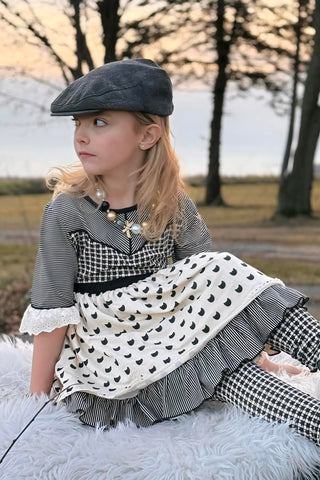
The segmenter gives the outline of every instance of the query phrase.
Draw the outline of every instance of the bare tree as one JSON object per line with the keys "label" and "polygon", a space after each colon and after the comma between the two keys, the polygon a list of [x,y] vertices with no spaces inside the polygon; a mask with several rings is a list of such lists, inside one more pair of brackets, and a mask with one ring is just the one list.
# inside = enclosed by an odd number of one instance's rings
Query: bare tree
{"label": "bare tree", "polygon": [[[294,56],[293,26],[291,19],[295,14],[294,6],[288,9],[288,4],[282,4],[277,7],[268,6],[268,2],[261,0],[201,0],[203,1],[176,2],[188,8],[189,16],[181,16],[188,28],[185,44],[174,49],[159,52],[159,57],[164,64],[175,68],[175,77],[179,76],[183,78],[200,79],[208,85],[212,93],[212,115],[210,127],[209,159],[205,201],[206,205],[224,205],[221,190],[220,165],[220,146],[226,93],[229,85],[237,86],[241,92],[248,91],[252,85],[262,85],[274,95],[273,105],[279,105],[279,92],[285,88],[291,75],[292,64],[291,60]],[[303,44],[303,54],[298,56],[305,58],[308,50]],[[300,71],[305,68],[306,62],[300,60]],[[179,26],[180,35],[185,31]]]}
{"label": "bare tree", "polygon": [[[213,111],[210,129],[209,161],[205,203],[209,205],[224,205],[221,190],[220,167],[220,149],[223,113],[226,93],[228,84],[232,82],[242,90],[247,89],[256,84],[262,84],[274,94],[283,89],[290,70],[289,60],[293,54],[288,38],[283,38],[282,32],[287,21],[284,14],[284,6],[278,8],[270,7],[264,1],[242,0],[207,0],[201,2],[203,16],[197,27],[205,36],[205,43],[207,52],[211,52],[212,64],[216,66],[216,74],[211,84],[213,101]],[[201,57],[197,64],[201,64]],[[269,14],[270,20],[266,19]]]}
{"label": "bare tree", "polygon": [[307,215],[311,215],[312,211],[311,204],[311,195],[313,176],[313,168],[315,152],[320,132],[320,107],[319,103],[320,87],[320,0],[316,0],[314,15],[314,24],[315,32],[313,51],[308,70],[302,106],[301,120],[297,147],[295,153],[292,171],[282,178],[280,185],[278,203],[277,214],[285,216]]}
{"label": "bare tree", "polygon": [[302,68],[303,61],[301,53],[301,47],[304,43],[308,43],[309,38],[305,38],[304,32],[305,28],[309,26],[310,22],[310,14],[312,18],[312,10],[310,4],[310,0],[298,0],[298,9],[297,20],[293,28],[295,36],[295,52],[293,60],[293,74],[292,89],[290,101],[289,126],[281,170],[281,179],[287,174],[291,153],[296,119],[296,115],[298,104],[298,94],[297,92],[300,79],[299,78]]}
{"label": "bare tree", "polygon": [[[68,31],[69,44],[69,48],[65,48],[63,54],[59,48],[59,44],[66,39],[61,39],[61,32],[56,32],[50,22],[50,18],[45,19],[40,17],[33,7],[33,0],[25,0],[22,2],[16,2],[8,0],[0,0],[0,21],[8,26],[13,28],[17,39],[26,44],[44,50],[59,68],[61,74],[66,84],[67,84],[80,77],[87,71],[95,67],[93,56],[89,48],[88,43],[87,34],[82,25],[85,19],[88,14],[88,10],[94,10],[99,9],[102,27],[112,30],[108,21],[108,15],[112,16],[112,21],[119,21],[119,16],[113,14],[113,7],[117,12],[119,7],[116,2],[112,2],[107,0],[101,0],[96,6],[96,1],[88,6],[86,0],[66,0],[61,10],[63,15],[67,20],[72,29]],[[108,43],[108,50],[109,54],[115,56],[115,44]],[[55,11],[59,12],[58,6]],[[113,29],[118,29],[116,25]]]}
{"label": "bare tree", "polygon": [[104,63],[108,63],[116,60],[116,48],[120,27],[120,0],[101,0],[97,2],[97,8],[99,12],[103,29],[103,37],[102,42],[104,46],[105,52],[104,59]]}
{"label": "bare tree", "polygon": [[[61,31],[59,26],[53,25],[50,18],[38,15],[33,6],[33,0],[0,0],[0,24],[10,27],[12,35],[20,45],[32,45],[34,50],[38,49],[43,61],[43,52],[57,65],[64,80],[67,84],[99,65],[122,58],[129,58],[143,54],[147,48],[164,38],[168,38],[166,49],[162,49],[160,43],[156,46],[152,53],[160,63],[164,63],[168,57],[173,53],[170,49],[170,40],[177,36],[177,32],[184,26],[188,18],[190,2],[185,0],[176,1],[140,0],[131,1],[109,0],[61,0],[61,6],[49,0],[43,1],[40,9],[50,6],[59,21],[70,26],[68,30]],[[94,16],[96,28],[94,42],[90,35],[88,25]],[[102,51],[102,55],[97,58],[96,50]],[[25,73],[30,75],[32,71],[30,67]],[[140,14],[134,13],[137,8]]]}

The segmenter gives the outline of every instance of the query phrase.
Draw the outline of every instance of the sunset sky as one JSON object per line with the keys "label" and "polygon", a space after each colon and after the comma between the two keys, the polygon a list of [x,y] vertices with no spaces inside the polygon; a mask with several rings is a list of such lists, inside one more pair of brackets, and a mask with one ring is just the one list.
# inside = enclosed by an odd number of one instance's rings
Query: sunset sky
{"label": "sunset sky", "polygon": [[[59,56],[68,63],[75,65],[74,51],[75,47],[73,29],[65,12],[67,2],[63,0],[43,0],[9,0],[9,4],[20,15],[20,19],[10,13],[0,4],[0,19],[2,14],[13,26],[8,26],[6,22],[2,21],[0,31],[0,67],[13,67],[18,70],[27,68],[34,74],[44,76],[58,76],[60,73],[55,61],[51,58],[45,47],[35,48],[39,43],[26,27],[26,22],[30,22],[38,30],[41,35],[45,34]],[[267,21],[271,24],[281,26],[296,20],[295,12],[285,7],[295,4],[294,0],[260,0],[261,5],[265,4],[268,8],[256,8],[256,24],[252,26],[253,32],[259,30],[261,37],[275,45],[278,40],[261,24]],[[101,36],[102,32],[101,23],[98,13],[93,8],[87,8],[81,18],[81,26],[86,35],[87,41],[96,66],[103,64],[103,49],[101,45]],[[153,7],[153,2],[145,7],[135,6],[135,1],[122,0],[122,5],[127,5],[121,20],[124,24],[128,20],[145,17]],[[188,41],[188,27],[183,27],[178,35],[171,35],[169,44],[171,49],[179,45],[184,46]],[[192,17],[196,22],[203,14],[200,7],[202,2],[194,2],[192,8]],[[289,37],[286,41],[285,28],[283,34],[282,46],[290,49],[294,48]],[[152,57],[152,46],[145,48],[145,53]],[[171,19],[168,15],[164,19],[158,20],[169,24]],[[233,16],[233,9],[227,9],[227,16]],[[214,11],[210,15],[209,22],[214,21],[215,15]],[[119,49],[121,50],[122,41],[121,36],[118,41]],[[127,30],[126,35],[131,36],[135,34]],[[210,62],[210,55],[205,59]],[[309,26],[310,34],[313,29]],[[90,6],[90,0],[86,3]],[[200,49],[203,55],[204,49]],[[158,5],[163,3],[159,0]],[[201,31],[198,37],[201,38]],[[275,11],[270,10],[274,7]],[[211,53],[211,62],[213,57]]]}

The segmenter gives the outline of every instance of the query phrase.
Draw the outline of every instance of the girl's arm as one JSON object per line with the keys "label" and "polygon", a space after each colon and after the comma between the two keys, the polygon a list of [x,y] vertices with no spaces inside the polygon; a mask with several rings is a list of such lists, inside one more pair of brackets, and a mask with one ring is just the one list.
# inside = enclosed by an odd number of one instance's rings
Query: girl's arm
{"label": "girl's arm", "polygon": [[49,394],[50,392],[54,376],[55,365],[60,355],[67,328],[69,328],[66,326],[59,328],[57,328],[51,332],[42,332],[39,334],[34,336],[33,357],[30,389],[30,393],[38,395],[43,392]]}

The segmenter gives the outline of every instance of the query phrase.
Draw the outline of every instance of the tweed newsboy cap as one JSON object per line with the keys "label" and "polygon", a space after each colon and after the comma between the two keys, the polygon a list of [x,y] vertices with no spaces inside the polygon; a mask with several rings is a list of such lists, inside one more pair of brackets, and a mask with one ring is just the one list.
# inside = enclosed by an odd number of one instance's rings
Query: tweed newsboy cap
{"label": "tweed newsboy cap", "polygon": [[51,112],[53,116],[65,116],[109,110],[135,111],[165,116],[169,115],[173,112],[172,95],[172,86],[168,74],[155,63],[147,59],[132,59],[112,62],[91,71],[68,86],[51,104]]}

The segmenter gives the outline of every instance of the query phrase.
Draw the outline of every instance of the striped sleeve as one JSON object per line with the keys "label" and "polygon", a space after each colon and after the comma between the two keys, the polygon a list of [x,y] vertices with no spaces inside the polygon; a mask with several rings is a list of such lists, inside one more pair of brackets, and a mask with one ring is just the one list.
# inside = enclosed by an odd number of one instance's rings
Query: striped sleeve
{"label": "striped sleeve", "polygon": [[[54,201],[45,207],[40,234],[40,241],[33,282],[31,296],[31,303],[34,308],[42,309],[61,308],[70,307],[74,305],[74,284],[77,272],[77,255],[64,225],[61,210],[55,211]],[[66,217],[69,212],[65,212]]]}
{"label": "striped sleeve", "polygon": [[43,331],[50,332],[55,329],[71,324],[76,324],[80,322],[80,317],[78,309],[74,303],[74,283],[77,270],[77,260],[76,253],[70,241],[66,230],[58,214],[54,210],[53,204],[49,204],[45,207],[40,234],[40,241],[31,294],[31,303],[24,313],[20,327],[20,331],[36,335]]}
{"label": "striped sleeve", "polygon": [[175,246],[175,259],[179,260],[188,256],[206,251],[213,251],[213,246],[210,234],[206,225],[193,202],[187,195],[184,195],[182,199],[183,203],[183,210],[184,214],[179,233]]}

